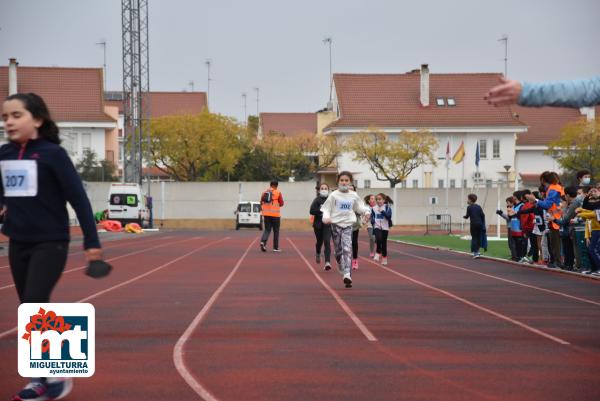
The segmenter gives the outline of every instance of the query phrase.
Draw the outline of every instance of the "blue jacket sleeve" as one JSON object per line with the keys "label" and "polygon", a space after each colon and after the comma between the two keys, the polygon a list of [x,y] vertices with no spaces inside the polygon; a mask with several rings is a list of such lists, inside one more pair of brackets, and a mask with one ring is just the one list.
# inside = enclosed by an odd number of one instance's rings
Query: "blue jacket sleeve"
{"label": "blue jacket sleeve", "polygon": [[537,206],[541,207],[542,209],[546,210],[550,209],[553,205],[560,205],[560,195],[557,191],[551,190],[547,195],[546,199],[537,202]]}
{"label": "blue jacket sleeve", "polygon": [[67,201],[69,202],[75,211],[84,235],[84,249],[97,248],[101,247],[97,232],[93,211],[82,182],[70,158],[64,149],[60,148],[54,158],[52,165],[59,183]]}
{"label": "blue jacket sleeve", "polygon": [[568,81],[555,81],[536,83],[522,82],[522,91],[518,103],[523,106],[535,107],[550,106],[579,108],[581,107],[592,106],[600,104],[600,76],[596,76],[591,78]]}

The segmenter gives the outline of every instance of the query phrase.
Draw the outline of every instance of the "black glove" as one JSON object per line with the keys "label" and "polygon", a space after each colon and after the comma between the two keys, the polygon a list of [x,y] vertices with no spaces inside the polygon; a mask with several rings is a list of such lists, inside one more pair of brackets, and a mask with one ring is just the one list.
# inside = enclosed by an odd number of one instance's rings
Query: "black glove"
{"label": "black glove", "polygon": [[100,278],[104,277],[108,275],[112,269],[112,265],[100,260],[90,261],[85,273],[89,276],[95,278]]}
{"label": "black glove", "polygon": [[496,214],[502,216],[503,215],[503,211],[501,210],[496,210]]}

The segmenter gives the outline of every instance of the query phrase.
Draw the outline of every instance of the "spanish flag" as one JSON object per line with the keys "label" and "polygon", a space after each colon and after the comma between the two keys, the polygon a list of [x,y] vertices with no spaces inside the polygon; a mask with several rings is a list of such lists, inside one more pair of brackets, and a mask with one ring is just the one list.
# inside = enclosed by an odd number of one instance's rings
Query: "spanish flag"
{"label": "spanish flag", "polygon": [[455,153],[452,159],[455,164],[458,164],[464,161],[465,152],[464,141],[463,141]]}

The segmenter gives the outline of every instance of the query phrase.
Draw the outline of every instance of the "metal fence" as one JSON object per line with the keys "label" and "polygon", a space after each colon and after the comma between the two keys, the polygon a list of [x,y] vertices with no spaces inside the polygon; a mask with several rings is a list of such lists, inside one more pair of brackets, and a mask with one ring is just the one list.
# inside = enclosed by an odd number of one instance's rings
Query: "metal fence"
{"label": "metal fence", "polygon": [[452,223],[450,214],[429,214],[426,218],[426,230],[425,235],[434,234],[452,234]]}

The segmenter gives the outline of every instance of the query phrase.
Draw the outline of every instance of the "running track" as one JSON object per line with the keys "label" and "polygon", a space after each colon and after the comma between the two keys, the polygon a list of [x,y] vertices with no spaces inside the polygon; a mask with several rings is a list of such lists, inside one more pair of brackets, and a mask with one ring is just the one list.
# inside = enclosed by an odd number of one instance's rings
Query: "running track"
{"label": "running track", "polygon": [[[600,281],[523,268],[493,261],[474,261],[463,255],[390,243],[390,265],[386,269],[362,257],[359,271],[354,274],[355,288],[345,289],[337,272],[324,272],[314,262],[313,237],[307,233],[283,233],[281,254],[259,252],[257,231],[235,232],[172,232],[107,243],[105,253],[115,268],[108,278],[96,281],[82,274],[83,255],[74,248],[65,273],[52,296],[55,302],[92,302],[96,309],[96,374],[90,379],[78,379],[68,400],[218,400],[222,401],[311,400],[503,400],[600,400]],[[15,325],[18,302],[8,269],[0,269],[0,390],[0,399],[7,399],[26,382],[17,375]],[[361,255],[368,245],[361,242]],[[8,264],[0,257],[0,267]]]}

